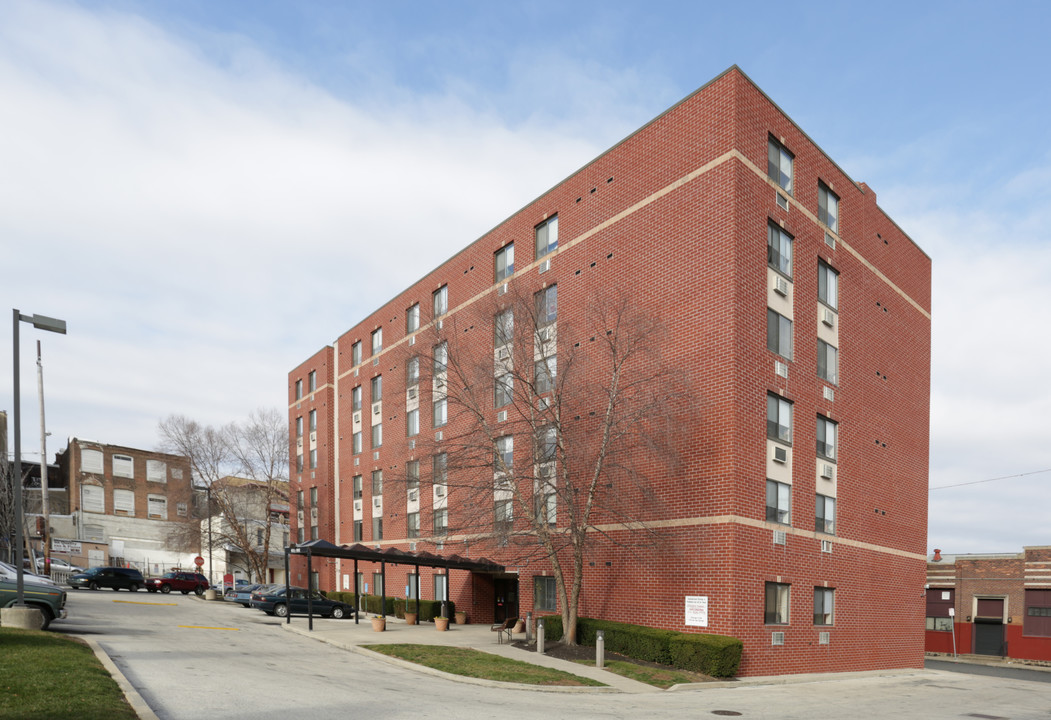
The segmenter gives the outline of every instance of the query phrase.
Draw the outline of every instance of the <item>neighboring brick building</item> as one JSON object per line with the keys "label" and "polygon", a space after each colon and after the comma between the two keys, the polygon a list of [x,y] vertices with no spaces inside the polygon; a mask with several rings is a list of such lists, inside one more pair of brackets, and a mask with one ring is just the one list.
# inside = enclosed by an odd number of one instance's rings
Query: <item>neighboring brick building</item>
{"label": "neighboring brick building", "polygon": [[103,542],[107,550],[85,550],[79,564],[94,566],[110,564],[133,565],[147,574],[161,573],[174,567],[193,569],[192,559],[200,552],[199,519],[193,516],[193,497],[189,459],[184,457],[73,438],[57,458],[69,495],[70,512],[68,528],[52,519],[56,541],[73,542],[87,548],[99,548]]}
{"label": "neighboring brick building", "polygon": [[993,554],[941,555],[937,549],[927,565],[927,604],[926,651],[931,652],[989,655],[1028,660],[1051,661],[1051,546],[1025,547],[1020,554]]}
{"label": "neighboring brick building", "polygon": [[[437,459],[447,421],[437,374],[412,369],[414,353],[424,353],[462,318],[515,293],[549,302],[551,328],[581,316],[596,292],[630,286],[641,309],[662,320],[667,329],[663,358],[686,371],[698,410],[680,420],[693,439],[679,448],[686,464],[649,488],[660,509],[644,520],[660,535],[660,548],[608,547],[586,567],[580,614],[671,629],[732,635],[744,640],[743,675],[863,670],[922,666],[923,583],[926,554],[931,294],[931,261],[877,205],[873,190],[849,177],[735,66],[603,154],[476,240],[297,367],[289,374],[293,537],[484,557],[508,566],[501,576],[452,574],[451,598],[477,622],[533,611],[551,611],[549,562],[521,560],[500,542],[499,500],[492,533],[457,533],[457,497]],[[351,562],[314,561],[322,589],[350,588]],[[495,353],[493,321],[464,320],[458,340]],[[686,624],[684,603],[694,597],[707,598],[707,625]],[[383,475],[420,467],[418,485],[383,483]],[[387,587],[401,596],[409,567],[388,567]],[[446,579],[421,577],[424,598],[434,597]],[[561,354],[576,339],[562,330],[552,342]],[[291,581],[304,583],[305,565],[296,557]],[[513,453],[529,458],[530,438],[522,438]],[[614,539],[632,534],[614,525],[604,529]],[[505,420],[494,407],[490,422]]]}

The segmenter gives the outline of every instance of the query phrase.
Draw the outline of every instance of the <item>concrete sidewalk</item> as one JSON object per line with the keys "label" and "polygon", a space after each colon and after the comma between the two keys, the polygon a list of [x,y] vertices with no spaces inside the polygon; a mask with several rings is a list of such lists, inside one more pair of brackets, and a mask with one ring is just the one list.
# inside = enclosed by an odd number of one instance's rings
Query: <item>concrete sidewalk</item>
{"label": "concrete sidewalk", "polygon": [[[427,622],[416,625],[408,625],[402,620],[388,616],[384,632],[373,632],[370,619],[362,617],[356,625],[353,619],[334,620],[325,618],[314,618],[313,631],[309,630],[307,617],[294,616],[289,624],[282,621],[282,629],[300,634],[351,651],[359,651],[392,663],[430,674],[437,674],[460,682],[503,687],[521,687],[530,689],[564,692],[608,692],[647,693],[664,692],[659,688],[624,677],[592,665],[584,665],[521,649],[510,644],[498,642],[498,634],[485,624],[450,625],[446,632],[438,632],[433,623]],[[369,651],[366,647],[371,644],[392,644],[396,643],[465,647],[516,660],[555,669],[604,683],[607,687],[573,687],[522,685],[484,680],[445,673]],[[524,633],[515,636],[516,641],[525,639]]]}

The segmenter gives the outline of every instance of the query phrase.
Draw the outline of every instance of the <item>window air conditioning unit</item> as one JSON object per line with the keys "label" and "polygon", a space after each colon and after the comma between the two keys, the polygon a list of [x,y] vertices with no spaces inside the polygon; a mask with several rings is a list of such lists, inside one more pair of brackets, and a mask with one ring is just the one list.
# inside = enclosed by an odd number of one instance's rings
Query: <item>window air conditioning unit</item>
{"label": "window air conditioning unit", "polygon": [[355,513],[360,513],[362,510],[362,502],[360,499],[354,501],[354,509]]}
{"label": "window air conditioning unit", "polygon": [[416,385],[408,389],[408,399],[413,400],[417,398],[418,388]]}
{"label": "window air conditioning unit", "polygon": [[783,646],[785,639],[785,634],[782,630],[778,632],[771,632],[771,646]]}
{"label": "window air conditioning unit", "polygon": [[552,333],[550,328],[545,328],[539,329],[539,339],[543,342],[548,342],[551,338]]}
{"label": "window air conditioning unit", "polygon": [[300,525],[302,525],[304,520],[304,512],[303,510],[299,510],[298,512],[297,510],[297,519]]}
{"label": "window air conditioning unit", "polygon": [[436,543],[436,549],[439,550],[443,550],[444,548],[444,541],[440,541]]}
{"label": "window air conditioning unit", "polygon": [[547,272],[550,268],[550,260],[548,259],[543,260],[538,267],[538,273],[541,274]]}
{"label": "window air conditioning unit", "polygon": [[354,412],[353,415],[352,419],[353,423],[357,424],[361,422],[361,413],[359,410],[358,412]]}
{"label": "window air conditioning unit", "polygon": [[418,490],[411,490],[408,494],[408,499],[411,503],[417,501],[418,497]]}
{"label": "window air conditioning unit", "polygon": [[835,237],[828,232],[825,232],[825,242],[829,247],[834,249],[836,245]]}
{"label": "window air conditioning unit", "polygon": [[833,479],[833,466],[827,463],[823,463],[821,469],[821,477],[824,479]]}
{"label": "window air conditioning unit", "polygon": [[378,509],[381,505],[381,498],[377,497],[373,499],[373,507]]}
{"label": "window air conditioning unit", "polygon": [[446,490],[444,485],[439,485],[435,487],[435,494],[439,497],[444,497],[446,494]]}
{"label": "window air conditioning unit", "polygon": [[435,434],[435,440],[438,441],[442,441],[443,439],[443,432],[439,430]]}
{"label": "window air conditioning unit", "polygon": [[507,410],[502,410],[497,413],[497,422],[503,422],[507,420]]}
{"label": "window air conditioning unit", "polygon": [[356,457],[354,459],[354,465],[356,466],[360,465],[360,458]]}
{"label": "window air conditioning unit", "polygon": [[787,463],[787,451],[784,447],[774,446],[773,457],[774,462],[781,463]]}
{"label": "window air conditioning unit", "polygon": [[823,387],[823,397],[830,402],[834,401],[834,390],[830,387]]}
{"label": "window air conditioning unit", "polygon": [[537,405],[539,411],[543,411],[550,407],[550,401],[546,398],[542,397],[538,398]]}
{"label": "window air conditioning unit", "polygon": [[775,191],[777,205],[784,210],[787,211],[789,210],[789,203],[788,198],[780,193]]}
{"label": "window air conditioning unit", "polygon": [[375,404],[372,409],[373,415],[380,415],[381,413],[381,405],[377,404]]}
{"label": "window air conditioning unit", "polygon": [[439,319],[436,324],[438,330],[439,330],[443,329],[443,320]]}
{"label": "window air conditioning unit", "polygon": [[312,443],[316,443],[316,432],[311,432],[310,435],[310,442]]}
{"label": "window air conditioning unit", "polygon": [[789,288],[788,285],[788,281],[784,278],[778,275],[775,279],[774,289],[776,293],[782,296],[787,296]]}
{"label": "window air conditioning unit", "polygon": [[373,363],[371,363],[375,366],[378,366],[379,364],[379,357],[377,357],[373,359]]}
{"label": "window air conditioning unit", "polygon": [[827,308],[822,308],[822,323],[829,327],[834,327],[834,313],[831,309]]}
{"label": "window air conditioning unit", "polygon": [[832,542],[829,540],[821,540],[821,552],[831,554],[832,552]]}
{"label": "window air conditioning unit", "polygon": [[408,442],[409,449],[415,449],[416,445],[416,443],[415,439],[410,439]]}
{"label": "window air conditioning unit", "polygon": [[786,535],[785,531],[779,530],[775,530],[773,533],[773,543],[777,545],[786,545]]}
{"label": "window air conditioning unit", "polygon": [[310,517],[313,522],[310,524],[315,524],[318,517],[318,510],[315,506],[310,509]]}
{"label": "window air conditioning unit", "polygon": [[823,632],[819,632],[819,645],[828,645],[830,642],[830,632],[826,631],[821,631]]}
{"label": "window air conditioning unit", "polygon": [[779,376],[787,379],[788,375],[788,368],[787,364],[779,361],[775,361],[775,373]]}
{"label": "window air conditioning unit", "polygon": [[300,438],[297,438],[297,449],[301,450],[303,446],[303,442],[302,437],[298,437]]}
{"label": "window air conditioning unit", "polygon": [[411,346],[415,345],[415,340],[416,340],[415,336],[411,336],[408,341],[408,345]]}
{"label": "window air conditioning unit", "polygon": [[508,284],[506,283],[502,283],[498,288],[498,295],[503,295],[507,293],[508,289]]}
{"label": "window air conditioning unit", "polygon": [[510,351],[505,347],[503,347],[498,350],[498,359],[503,360],[507,360],[510,356]]}
{"label": "window air conditioning unit", "polygon": [[410,547],[410,552],[415,552],[417,548],[417,543],[415,542],[411,542],[409,543]]}

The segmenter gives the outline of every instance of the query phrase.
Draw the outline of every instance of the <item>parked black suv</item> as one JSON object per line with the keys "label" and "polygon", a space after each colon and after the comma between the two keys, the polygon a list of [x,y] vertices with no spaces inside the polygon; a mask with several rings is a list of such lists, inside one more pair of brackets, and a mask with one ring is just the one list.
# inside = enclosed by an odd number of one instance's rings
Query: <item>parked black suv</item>
{"label": "parked black suv", "polygon": [[70,576],[69,583],[73,589],[87,588],[93,590],[101,588],[110,588],[114,590],[126,589],[133,592],[137,591],[144,586],[145,582],[143,576],[139,570],[132,568],[108,567],[98,567]]}

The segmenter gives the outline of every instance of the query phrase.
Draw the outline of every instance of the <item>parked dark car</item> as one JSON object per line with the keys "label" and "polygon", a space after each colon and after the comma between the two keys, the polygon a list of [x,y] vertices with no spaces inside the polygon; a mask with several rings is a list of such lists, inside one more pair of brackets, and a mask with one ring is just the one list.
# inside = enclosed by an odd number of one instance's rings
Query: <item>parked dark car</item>
{"label": "parked dark car", "polygon": [[146,582],[145,587],[150,592],[160,592],[166,594],[174,590],[179,591],[183,594],[187,594],[192,591],[201,596],[209,586],[208,580],[204,575],[197,573],[174,571],[165,574],[158,578],[149,578]]}
{"label": "parked dark car", "polygon": [[136,592],[145,585],[145,581],[140,571],[133,568],[107,567],[97,567],[71,576],[68,583],[75,589],[85,588],[95,590],[102,588],[109,588],[115,591],[126,589],[132,592]]}
{"label": "parked dark car", "polygon": [[[285,587],[280,586],[268,591],[251,600],[251,607],[261,610],[267,614],[282,617],[292,614],[308,614],[308,591],[303,588],[295,587],[289,588],[287,597]],[[352,608],[348,605],[341,602],[330,600],[317,591],[309,591],[313,614],[340,619],[352,613]]]}

